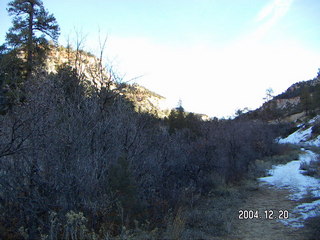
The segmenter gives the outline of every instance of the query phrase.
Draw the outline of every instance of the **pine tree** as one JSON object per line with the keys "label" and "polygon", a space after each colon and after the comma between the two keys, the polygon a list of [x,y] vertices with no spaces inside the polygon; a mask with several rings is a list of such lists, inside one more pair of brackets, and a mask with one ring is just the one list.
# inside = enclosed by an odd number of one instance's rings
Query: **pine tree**
{"label": "pine tree", "polygon": [[6,36],[7,44],[15,49],[18,48],[24,51],[26,55],[26,74],[29,78],[34,67],[35,56],[40,57],[43,52],[44,47],[48,45],[48,41],[45,37],[50,37],[52,40],[57,41],[59,34],[59,27],[54,16],[46,11],[41,0],[13,0],[8,4],[9,8],[7,9],[10,16],[14,16],[12,21],[13,25],[9,30]]}
{"label": "pine tree", "polygon": [[186,127],[186,123],[185,114],[186,116],[183,106],[182,108],[182,104],[181,100],[179,100],[178,105],[175,109],[172,109],[170,113],[168,118],[169,128],[169,132],[170,134],[174,133],[176,129],[182,129]]}
{"label": "pine tree", "polygon": [[302,110],[306,112],[306,114],[309,114],[312,106],[311,107],[312,103],[311,98],[311,94],[308,86],[304,86],[302,90],[300,99],[301,99]]}
{"label": "pine tree", "polygon": [[311,105],[313,105],[313,109],[316,109],[320,107],[320,84],[317,84],[315,87],[315,91],[313,96],[312,99],[313,104]]}
{"label": "pine tree", "polygon": [[273,99],[274,95],[273,97],[274,92],[272,88],[268,88],[267,90],[266,88],[266,96],[262,99],[265,100],[267,102]]}

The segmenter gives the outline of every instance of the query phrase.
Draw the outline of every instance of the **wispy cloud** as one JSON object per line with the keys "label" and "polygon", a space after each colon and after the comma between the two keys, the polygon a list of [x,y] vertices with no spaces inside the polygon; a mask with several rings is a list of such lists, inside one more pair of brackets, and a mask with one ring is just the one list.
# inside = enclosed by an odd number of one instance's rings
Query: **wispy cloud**
{"label": "wispy cloud", "polygon": [[257,23],[258,22],[262,24],[259,27],[254,33],[252,37],[253,37],[253,39],[257,40],[263,37],[280,19],[287,14],[294,0],[273,0],[273,1],[263,8],[258,14],[256,18]]}
{"label": "wispy cloud", "polygon": [[[206,113],[211,116],[229,116],[238,108],[246,107],[253,109],[260,106],[266,89],[272,87],[277,95],[293,83],[299,81],[312,78],[320,60],[320,55],[316,52],[308,50],[294,42],[286,41],[284,45],[280,42],[267,43],[258,41],[253,43],[253,37],[263,37],[288,11],[294,0],[273,0],[258,13],[255,19],[258,26],[250,35],[241,36],[231,44],[222,46],[209,42],[200,42],[179,45],[159,42],[145,36],[135,37],[113,36],[108,40],[106,53],[109,58],[114,59],[113,63],[121,74],[126,73],[125,80],[144,75],[136,81],[142,85],[166,97],[171,107],[175,107],[180,98],[186,110],[195,112]],[[94,38],[93,45],[98,38]]]}
{"label": "wispy cloud", "polygon": [[272,4],[269,4],[262,9],[259,13],[256,19],[257,22],[259,22],[271,15],[272,15],[274,8],[274,2],[270,3]]}
{"label": "wispy cloud", "polygon": [[293,0],[274,0],[266,6],[259,12],[257,17],[257,21],[261,21],[268,18],[269,17],[268,21],[272,21],[276,20],[285,15],[288,11],[293,2]]}

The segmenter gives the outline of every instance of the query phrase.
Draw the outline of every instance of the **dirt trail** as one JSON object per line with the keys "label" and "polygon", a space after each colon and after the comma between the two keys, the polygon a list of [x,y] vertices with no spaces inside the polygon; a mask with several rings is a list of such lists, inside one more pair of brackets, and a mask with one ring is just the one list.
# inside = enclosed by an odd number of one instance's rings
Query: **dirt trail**
{"label": "dirt trail", "polygon": [[[268,220],[263,217],[261,218],[263,219],[243,220],[236,219],[234,224],[235,228],[232,234],[226,239],[239,240],[254,240],[258,239],[263,240],[301,240],[308,239],[308,233],[306,229],[298,229],[285,226],[284,224],[275,220]],[[272,210],[276,211],[281,210],[289,210],[289,218],[294,207],[299,204],[286,198],[290,194],[286,191],[273,188],[266,186],[260,186],[256,191],[248,191],[248,197],[240,208],[241,210],[258,210],[260,215],[264,216],[264,210]],[[238,214],[234,217],[238,219]]]}

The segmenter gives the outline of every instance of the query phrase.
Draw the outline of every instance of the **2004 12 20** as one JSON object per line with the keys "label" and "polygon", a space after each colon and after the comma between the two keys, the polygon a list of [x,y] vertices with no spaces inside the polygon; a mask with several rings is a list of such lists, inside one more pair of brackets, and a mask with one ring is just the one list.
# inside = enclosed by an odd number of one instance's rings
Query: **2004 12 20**
{"label": "2004 12 20", "polygon": [[260,214],[259,210],[244,210],[240,209],[238,213],[239,213],[238,218],[241,220],[260,219],[265,219],[269,220],[278,219],[288,219],[289,217],[289,211],[287,210],[264,210],[262,214]]}

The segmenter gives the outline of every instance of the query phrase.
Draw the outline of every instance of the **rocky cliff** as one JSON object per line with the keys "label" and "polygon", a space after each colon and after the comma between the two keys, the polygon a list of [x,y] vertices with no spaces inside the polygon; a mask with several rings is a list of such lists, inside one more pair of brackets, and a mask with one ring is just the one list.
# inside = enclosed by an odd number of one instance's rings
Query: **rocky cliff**
{"label": "rocky cliff", "polygon": [[64,65],[67,65],[75,69],[79,75],[81,75],[83,79],[89,80],[91,84],[99,88],[107,84],[110,89],[115,89],[121,86],[120,94],[133,103],[136,111],[141,112],[148,113],[160,118],[168,117],[170,111],[167,106],[166,98],[145,88],[137,84],[131,84],[123,83],[118,75],[109,68],[105,67],[103,62],[98,58],[92,54],[81,50],[74,50],[70,48],[61,47],[55,47],[51,46],[48,56],[45,63],[47,72],[52,73],[56,73],[59,68]]}
{"label": "rocky cliff", "polygon": [[266,120],[272,122],[302,122],[309,118],[313,117],[320,113],[320,73],[318,76],[312,80],[299,82],[292,85],[287,90],[280,94],[274,97],[270,100],[266,102],[259,108],[253,111],[249,112],[240,117],[256,118]]}

